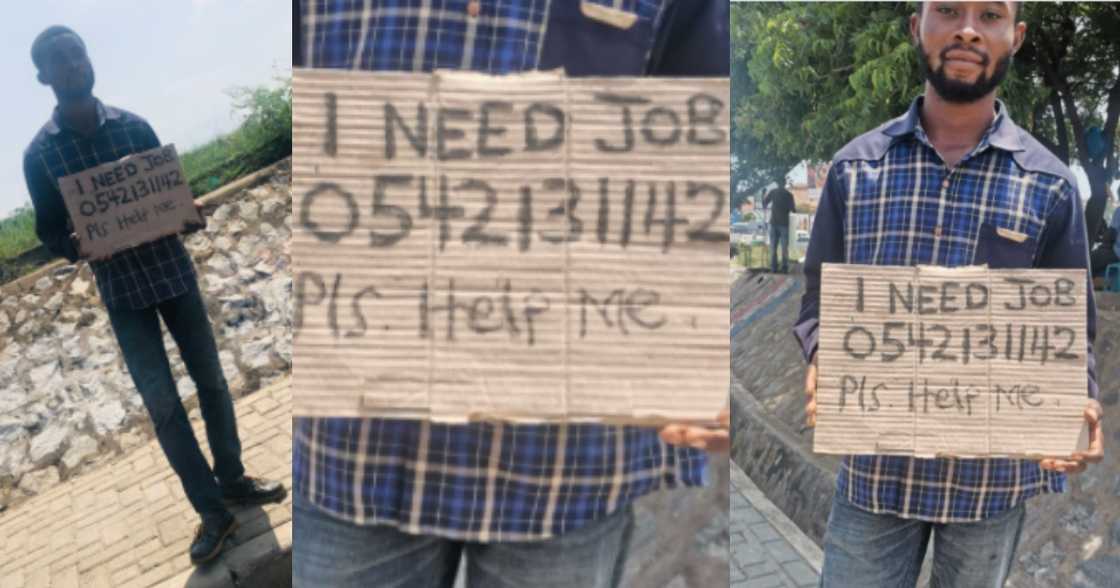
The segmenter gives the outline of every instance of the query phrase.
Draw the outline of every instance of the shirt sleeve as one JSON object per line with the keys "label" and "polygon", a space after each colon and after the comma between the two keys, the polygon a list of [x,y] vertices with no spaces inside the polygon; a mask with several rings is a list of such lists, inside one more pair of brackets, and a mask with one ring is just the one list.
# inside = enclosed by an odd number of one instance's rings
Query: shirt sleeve
{"label": "shirt sleeve", "polygon": [[1087,232],[1081,201],[1077,188],[1066,183],[1062,183],[1063,196],[1048,215],[1039,247],[1036,268],[1067,268],[1084,270],[1086,275],[1088,396],[1094,399],[1100,397],[1095,371],[1095,357],[1093,349],[1096,331],[1096,312],[1089,260]]}
{"label": "shirt sleeve", "polygon": [[649,75],[660,76],[728,76],[730,69],[729,20],[729,3],[725,0],[672,0],[661,17],[649,64]]}
{"label": "shirt sleeve", "polygon": [[159,147],[161,144],[159,138],[150,124],[145,121],[144,125],[145,133],[144,131],[145,139],[147,144],[144,146],[143,150],[147,150]]}
{"label": "shirt sleeve", "polygon": [[79,259],[79,252],[70,237],[72,230],[69,216],[57,185],[35,153],[27,153],[24,157],[24,176],[35,212],[35,231],[39,239],[52,254],[63,257],[72,263]]}
{"label": "shirt sleeve", "polygon": [[843,224],[846,206],[846,197],[841,184],[836,176],[838,165],[833,165],[830,170],[821,195],[813,226],[804,268],[805,280],[805,292],[802,298],[801,309],[793,331],[800,344],[804,358],[807,362],[811,361],[817,350],[818,339],[820,289],[820,276],[822,263],[845,262]]}

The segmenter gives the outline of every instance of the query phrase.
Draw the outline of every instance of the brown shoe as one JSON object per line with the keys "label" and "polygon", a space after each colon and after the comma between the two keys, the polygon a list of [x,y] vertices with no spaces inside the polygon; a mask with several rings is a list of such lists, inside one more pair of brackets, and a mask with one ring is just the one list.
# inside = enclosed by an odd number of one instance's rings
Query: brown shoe
{"label": "brown shoe", "polygon": [[225,540],[237,530],[238,523],[235,517],[230,513],[226,512],[224,516],[210,517],[204,517],[202,523],[197,527],[195,535],[190,547],[190,557],[193,564],[199,564],[207,562],[218,556],[222,549]]}

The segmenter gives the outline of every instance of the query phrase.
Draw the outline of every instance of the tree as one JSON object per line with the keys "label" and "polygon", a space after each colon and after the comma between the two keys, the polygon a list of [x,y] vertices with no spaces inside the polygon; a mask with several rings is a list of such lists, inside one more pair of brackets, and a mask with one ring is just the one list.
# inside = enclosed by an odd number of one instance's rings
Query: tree
{"label": "tree", "polygon": [[[768,173],[774,163],[790,159],[824,161],[852,138],[903,112],[924,87],[907,22],[917,7],[904,1],[873,3],[737,3],[732,12],[733,58],[733,65],[743,69],[738,94],[733,71],[733,138],[748,136],[746,154],[760,154],[757,162],[745,158],[736,172],[742,177]],[[1063,162],[1083,167],[1092,189],[1085,213],[1090,237],[1094,242],[1102,225],[1109,181],[1117,175],[1117,124],[1120,112],[1120,6],[1115,3],[1066,3],[1055,4],[1022,4],[1020,18],[1028,23],[1027,38],[999,92],[1013,119],[1051,149]]]}
{"label": "tree", "polygon": [[[756,193],[772,182],[782,184],[786,175],[805,157],[795,152],[780,152],[765,135],[757,136],[749,131],[749,127],[733,124],[731,130],[731,171],[734,207],[740,206],[748,194]],[[733,21],[732,34],[731,100],[733,105],[739,104],[746,98],[757,94],[757,86],[749,74],[748,61],[756,49],[751,36]]]}

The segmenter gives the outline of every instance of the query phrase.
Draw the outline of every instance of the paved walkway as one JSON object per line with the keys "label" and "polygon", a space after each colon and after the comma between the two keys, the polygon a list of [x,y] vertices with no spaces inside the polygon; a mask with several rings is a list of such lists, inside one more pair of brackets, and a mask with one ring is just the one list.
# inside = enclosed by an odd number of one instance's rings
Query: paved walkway
{"label": "paved walkway", "polygon": [[[218,561],[196,569],[189,560],[188,548],[198,521],[156,440],[102,467],[57,486],[0,516],[0,588],[40,587],[107,588],[210,586],[234,586],[260,572],[262,564],[280,561],[291,548],[291,497],[281,504],[235,510],[241,526]],[[291,488],[291,400],[289,377],[235,402],[246,468],[250,474],[282,481]],[[193,422],[195,431],[208,454],[201,420]]]}
{"label": "paved walkway", "polygon": [[730,483],[730,587],[735,588],[797,588],[817,586],[823,557],[820,548],[798,529],[761,491],[736,464],[732,461]]}

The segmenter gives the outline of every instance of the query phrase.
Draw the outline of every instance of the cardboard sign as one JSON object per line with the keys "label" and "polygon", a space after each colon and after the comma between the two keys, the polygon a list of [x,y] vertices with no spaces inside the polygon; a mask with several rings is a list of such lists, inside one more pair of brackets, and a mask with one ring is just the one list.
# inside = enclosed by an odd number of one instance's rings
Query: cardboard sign
{"label": "cardboard sign", "polygon": [[819,344],[818,411],[813,450],[820,453],[934,456],[1067,456],[1085,444],[1079,440],[1087,398],[1086,282],[1084,270],[989,270],[986,266],[955,268],[925,266],[903,267],[825,264],[822,273]]}
{"label": "cardboard sign", "polygon": [[190,224],[203,224],[203,219],[193,203],[193,198],[174,145],[167,145],[127,156],[115,162],[103,164],[59,179],[59,186],[79,242],[78,249],[85,258],[96,258],[182,231]]}
{"label": "cardboard sign", "polygon": [[448,422],[487,419],[536,421],[711,422],[726,403],[729,372],[726,250],[728,238],[729,150],[728,80],[711,79],[568,78],[555,71],[497,77],[465,72],[417,74],[297,70],[294,77],[293,242],[295,324],[294,415],[416,417]]}

